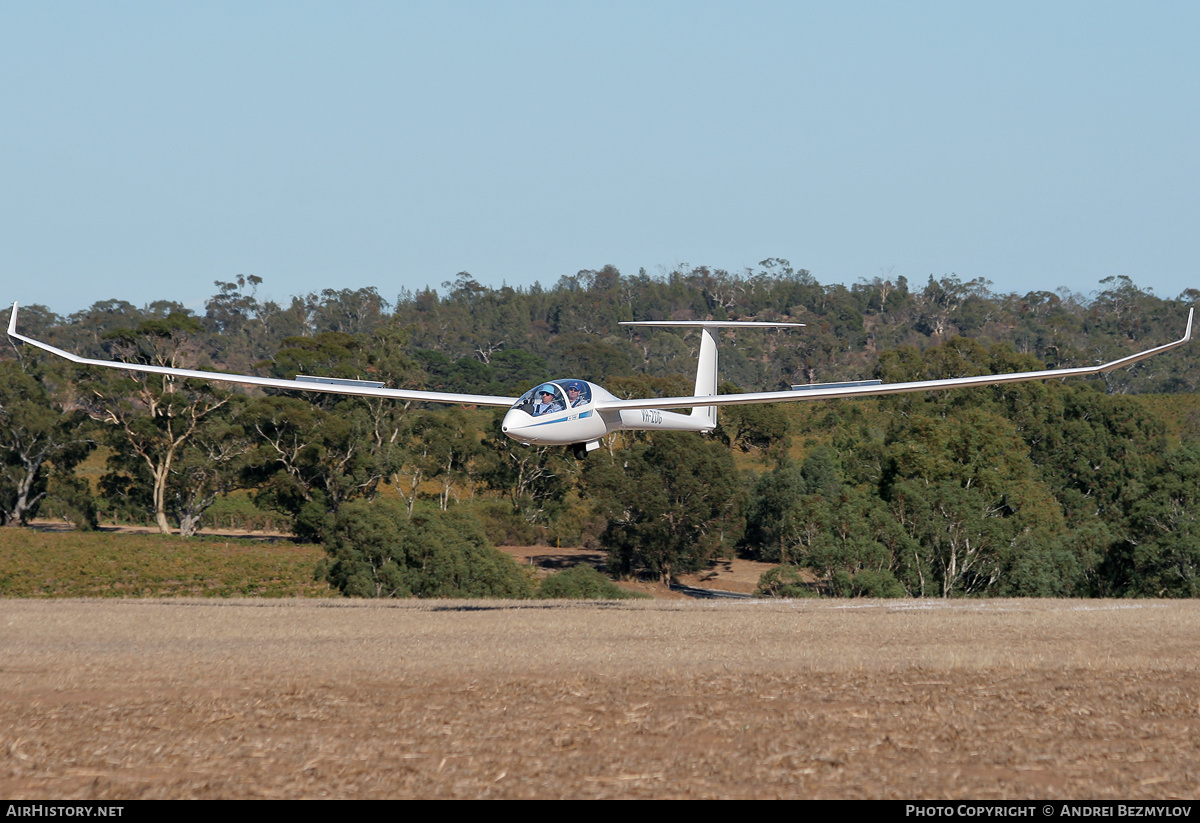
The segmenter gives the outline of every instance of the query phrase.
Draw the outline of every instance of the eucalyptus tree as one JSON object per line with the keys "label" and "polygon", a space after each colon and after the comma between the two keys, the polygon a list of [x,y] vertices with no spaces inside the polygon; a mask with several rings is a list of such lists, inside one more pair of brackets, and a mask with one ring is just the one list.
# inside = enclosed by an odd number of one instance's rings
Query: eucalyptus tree
{"label": "eucalyptus tree", "polygon": [[647,443],[638,444],[613,458],[599,457],[589,461],[584,473],[584,488],[606,514],[608,522],[600,541],[608,550],[610,569],[623,575],[643,571],[655,574],[665,584],[672,582],[676,574],[700,568],[721,551],[732,547],[740,536],[743,527],[740,479],[728,448],[722,444],[677,433],[654,433]]}
{"label": "eucalyptus tree", "polygon": [[1200,442],[1192,440],[1163,454],[1162,468],[1147,479],[1144,495],[1131,506],[1129,539],[1122,544],[1126,579],[1122,580],[1124,593],[1151,596],[1200,597]]}
{"label": "eucalyptus tree", "polygon": [[488,487],[505,495],[515,512],[528,524],[544,523],[556,512],[578,477],[579,468],[575,460],[562,449],[544,446],[522,446],[504,435],[497,418],[483,444],[485,450],[481,460],[480,476]]}
{"label": "eucalyptus tree", "polygon": [[182,537],[191,537],[199,531],[204,513],[222,496],[243,486],[247,457],[253,449],[253,440],[239,419],[247,401],[243,397],[234,394],[229,405],[216,414],[206,416],[172,466],[167,492]]}
{"label": "eucalyptus tree", "polygon": [[[380,398],[358,398],[333,395],[297,396],[272,390],[268,396],[254,400],[245,412],[246,427],[257,435],[257,444],[247,459],[249,477],[265,501],[293,515],[296,531],[307,538],[321,537],[326,519],[348,501],[358,497],[373,497],[380,482],[392,476],[403,462],[411,429],[409,417],[413,404]],[[269,365],[272,377],[292,378],[297,374],[326,378],[355,380],[365,378],[403,386],[417,374],[412,360],[405,354],[406,334],[391,324],[378,329],[373,338],[341,332],[323,332],[311,337],[287,337]]]}
{"label": "eucalyptus tree", "polygon": [[[133,372],[99,374],[87,381],[90,394],[88,401],[89,414],[107,427],[114,454],[109,466],[112,472],[137,474],[143,470],[150,486],[150,505],[158,530],[164,534],[172,531],[168,517],[168,488],[175,466],[205,421],[213,417],[230,402],[231,394],[207,381],[180,379],[174,376]],[[194,336],[203,330],[198,320],[189,314],[174,312],[165,317],[143,321],[136,328],[116,330],[105,336],[114,357],[125,362],[175,368],[193,365],[196,348]]]}
{"label": "eucalyptus tree", "polygon": [[79,410],[67,411],[60,402],[55,401],[40,378],[25,371],[21,364],[14,361],[0,361],[0,525],[26,525],[47,495],[50,475],[55,472],[68,477],[74,467],[92,451],[94,443],[84,424],[86,417]]}
{"label": "eucalyptus tree", "polygon": [[202,323],[208,333],[204,340],[206,349],[213,362],[236,371],[248,370],[271,355],[285,338],[301,335],[308,330],[306,310],[286,310],[274,301],[260,301],[256,293],[263,280],[255,275],[239,275],[231,282],[215,281],[218,292],[206,301]]}

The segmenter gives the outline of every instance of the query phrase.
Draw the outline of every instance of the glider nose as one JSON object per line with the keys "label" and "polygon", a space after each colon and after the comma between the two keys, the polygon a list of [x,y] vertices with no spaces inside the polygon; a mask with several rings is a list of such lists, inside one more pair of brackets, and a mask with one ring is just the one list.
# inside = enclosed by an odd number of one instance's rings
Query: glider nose
{"label": "glider nose", "polygon": [[520,441],[524,440],[524,429],[531,422],[532,418],[526,412],[516,409],[511,409],[505,416],[502,422],[502,433],[513,439]]}

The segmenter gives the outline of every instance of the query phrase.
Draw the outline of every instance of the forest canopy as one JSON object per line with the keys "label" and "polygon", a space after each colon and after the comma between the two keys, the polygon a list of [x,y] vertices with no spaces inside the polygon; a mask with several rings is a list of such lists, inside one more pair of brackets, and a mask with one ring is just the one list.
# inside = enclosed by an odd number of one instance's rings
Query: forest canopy
{"label": "forest canopy", "polygon": [[[282,522],[299,538],[324,541],[332,557],[326,571],[354,594],[418,594],[443,590],[418,570],[432,561],[411,537],[378,547],[379,535],[439,534],[439,555],[498,565],[485,544],[542,542],[603,547],[613,573],[666,580],[733,553],[782,565],[765,591],[850,596],[1196,596],[1200,569],[1200,403],[1200,353],[1191,345],[1100,377],[861,400],[727,408],[713,436],[618,432],[582,462],[561,448],[522,447],[499,433],[499,411],[321,395],[234,390],[196,381],[79,368],[28,349],[6,348],[0,358],[0,523],[22,526],[36,517],[64,518],[85,529],[102,521],[141,522],[189,536],[214,523]],[[21,307],[22,332],[89,357],[286,377],[306,375],[375,380],[395,387],[516,396],[549,377],[582,376],[626,397],[689,393],[699,344],[695,332],[622,328],[621,320],[751,319],[806,323],[797,331],[740,330],[722,335],[721,391],[774,390],[807,383],[876,378],[886,382],[1096,364],[1175,339],[1200,291],[1162,299],[1125,277],[1107,278],[1087,298],[1064,291],[1000,294],[986,281],[946,276],[915,286],[900,277],[825,286],[780,258],[740,272],[688,267],[660,275],[623,275],[611,266],[563,277],[552,286],[487,288],[465,272],[440,286],[385,298],[376,288],[327,290],[279,302],[259,299],[260,278],[246,275],[218,284],[201,312],[164,300],[138,307],[114,298],[63,318],[42,306]],[[443,561],[458,575],[446,591],[473,591],[465,560]],[[521,582],[494,570],[480,590],[520,590]]]}

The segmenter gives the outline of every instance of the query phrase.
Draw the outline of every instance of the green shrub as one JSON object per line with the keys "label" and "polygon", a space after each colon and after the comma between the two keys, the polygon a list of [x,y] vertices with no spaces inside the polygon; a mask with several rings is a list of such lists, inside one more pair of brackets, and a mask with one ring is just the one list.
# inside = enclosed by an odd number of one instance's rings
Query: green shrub
{"label": "green shrub", "polygon": [[535,545],[541,533],[541,529],[528,522],[519,512],[514,510],[511,504],[501,501],[479,501],[469,508],[482,525],[487,536],[494,545],[524,546]]}
{"label": "green shrub", "polygon": [[204,514],[204,528],[212,530],[233,529],[252,531],[286,531],[292,526],[292,516],[284,512],[259,505],[246,492],[236,492],[218,498]]}
{"label": "green shrub", "polygon": [[602,600],[643,598],[649,596],[623,590],[591,566],[580,565],[552,574],[543,581],[538,596],[547,599],[587,599]]}
{"label": "green shrub", "polygon": [[858,597],[887,598],[904,597],[906,592],[903,586],[889,570],[861,570],[852,574],[842,569],[833,574],[829,585],[831,594],[843,597]]}
{"label": "green shrub", "polygon": [[373,502],[357,501],[342,506],[333,520],[325,546],[332,560],[322,567],[329,582],[347,596],[372,597],[475,598],[532,598],[534,589],[526,573],[510,558],[491,546],[480,523],[474,517],[453,511],[416,511],[410,521],[403,505],[379,500]]}
{"label": "green shrub", "polygon": [[801,571],[798,567],[788,565],[777,567],[766,572],[760,577],[756,592],[760,596],[768,597],[801,598],[813,597],[817,596],[817,592],[803,579]]}
{"label": "green shrub", "polygon": [[87,482],[80,477],[56,475],[51,478],[49,485],[49,493],[42,506],[40,516],[56,520],[61,519],[72,524],[76,530],[83,532],[92,531],[98,527],[98,512],[95,498]]}

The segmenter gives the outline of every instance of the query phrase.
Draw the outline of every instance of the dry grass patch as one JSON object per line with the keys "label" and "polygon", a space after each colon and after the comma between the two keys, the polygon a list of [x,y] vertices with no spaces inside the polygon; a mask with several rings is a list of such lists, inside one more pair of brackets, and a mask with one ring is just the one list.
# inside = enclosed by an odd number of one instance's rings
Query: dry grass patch
{"label": "dry grass patch", "polygon": [[321,547],[297,545],[287,541],[236,539],[209,537],[184,540],[177,536],[98,532],[57,532],[7,527],[0,530],[0,597],[235,597],[336,597],[325,582],[312,579],[317,562],[325,556]]}

